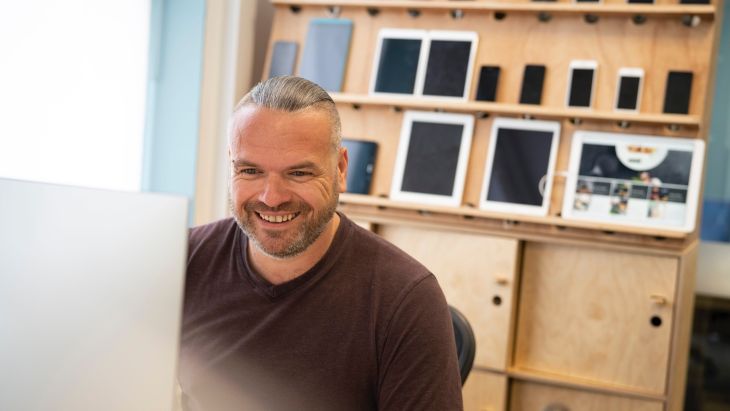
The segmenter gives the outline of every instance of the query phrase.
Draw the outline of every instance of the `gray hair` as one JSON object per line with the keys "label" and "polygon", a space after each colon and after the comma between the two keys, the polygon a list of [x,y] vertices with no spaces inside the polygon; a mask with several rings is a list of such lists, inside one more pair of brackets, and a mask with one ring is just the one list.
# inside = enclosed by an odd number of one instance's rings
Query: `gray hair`
{"label": "gray hair", "polygon": [[[292,76],[281,76],[271,78],[259,83],[248,92],[237,104],[232,114],[231,119],[235,118],[236,113],[243,107],[250,105],[289,112],[295,112],[311,108],[327,112],[332,126],[331,141],[334,149],[339,148],[341,143],[341,122],[334,102],[330,95],[320,86],[303,78]],[[229,142],[232,138],[232,126],[229,122]]]}

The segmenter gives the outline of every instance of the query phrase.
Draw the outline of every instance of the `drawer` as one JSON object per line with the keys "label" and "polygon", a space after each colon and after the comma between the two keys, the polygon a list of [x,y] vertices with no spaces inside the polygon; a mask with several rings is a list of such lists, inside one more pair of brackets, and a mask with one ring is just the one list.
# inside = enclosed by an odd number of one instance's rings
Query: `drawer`
{"label": "drawer", "polygon": [[507,378],[505,375],[481,370],[472,370],[463,388],[464,411],[504,411],[506,402],[507,386]]}
{"label": "drawer", "polygon": [[596,393],[546,385],[531,382],[513,381],[511,385],[510,411],[663,411],[663,403],[659,401],[637,399],[608,394]]}
{"label": "drawer", "polygon": [[510,239],[500,239],[486,236],[429,229],[386,225],[379,227],[378,233],[405,251],[425,265],[436,276],[448,302],[462,312],[467,318],[474,332],[476,341],[475,365],[500,370],[506,370],[512,323],[515,276],[518,264],[519,241]]}
{"label": "drawer", "polygon": [[529,243],[525,245],[514,361],[515,368],[561,375],[638,389],[657,394],[664,394],[666,384],[673,317],[673,308],[679,261],[674,257],[654,256],[561,245]]}

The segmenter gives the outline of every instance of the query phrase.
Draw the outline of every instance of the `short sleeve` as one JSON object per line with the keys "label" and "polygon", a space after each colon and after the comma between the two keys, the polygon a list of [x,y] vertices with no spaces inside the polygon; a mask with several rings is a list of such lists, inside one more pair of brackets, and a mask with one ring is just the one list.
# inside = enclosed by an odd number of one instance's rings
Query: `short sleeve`
{"label": "short sleeve", "polygon": [[461,384],[452,322],[445,298],[434,276],[430,274],[412,287],[397,307],[387,329],[379,363],[378,409],[382,411],[391,410],[462,410]]}

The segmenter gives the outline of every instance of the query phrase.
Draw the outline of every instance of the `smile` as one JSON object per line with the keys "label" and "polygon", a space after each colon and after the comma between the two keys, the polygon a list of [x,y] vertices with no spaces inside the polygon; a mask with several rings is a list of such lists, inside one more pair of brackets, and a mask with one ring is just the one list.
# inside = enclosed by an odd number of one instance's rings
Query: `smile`
{"label": "smile", "polygon": [[265,221],[272,223],[281,223],[290,221],[299,215],[299,213],[295,213],[283,215],[268,215],[257,212],[258,216]]}

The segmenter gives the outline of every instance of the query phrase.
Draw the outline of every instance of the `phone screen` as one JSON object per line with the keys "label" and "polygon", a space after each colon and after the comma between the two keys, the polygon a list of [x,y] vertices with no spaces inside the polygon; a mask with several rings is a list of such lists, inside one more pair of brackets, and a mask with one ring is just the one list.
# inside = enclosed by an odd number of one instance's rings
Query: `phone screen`
{"label": "phone screen", "polygon": [[590,107],[593,83],[593,79],[594,69],[588,68],[574,68],[572,71],[569,99],[568,105],[572,107]]}
{"label": "phone screen", "polygon": [[621,76],[619,86],[617,106],[618,109],[622,109],[633,110],[637,109],[639,88],[640,82],[640,77],[632,76]]}

